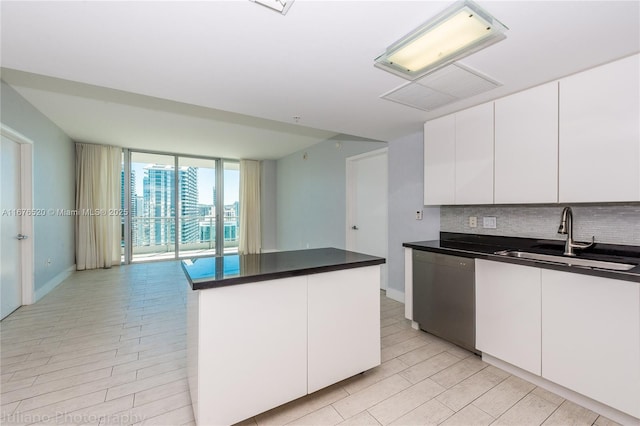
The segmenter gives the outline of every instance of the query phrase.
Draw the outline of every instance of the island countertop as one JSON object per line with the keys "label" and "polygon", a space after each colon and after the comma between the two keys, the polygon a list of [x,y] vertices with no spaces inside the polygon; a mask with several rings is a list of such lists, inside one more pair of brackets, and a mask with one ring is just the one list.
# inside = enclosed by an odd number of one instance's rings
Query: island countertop
{"label": "island countertop", "polygon": [[258,254],[238,255],[239,254],[188,259],[182,261],[182,267],[193,290],[199,290],[246,283],[255,282],[355,268],[383,264],[386,259],[360,253],[333,248],[319,248],[302,250],[271,252]]}

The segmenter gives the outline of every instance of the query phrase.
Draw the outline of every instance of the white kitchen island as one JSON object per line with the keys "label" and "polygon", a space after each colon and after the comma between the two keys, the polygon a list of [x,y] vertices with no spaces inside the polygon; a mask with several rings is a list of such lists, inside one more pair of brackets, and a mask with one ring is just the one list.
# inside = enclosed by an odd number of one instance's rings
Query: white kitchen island
{"label": "white kitchen island", "polygon": [[188,297],[187,313],[188,317],[187,344],[189,385],[196,422],[200,425],[224,425],[236,423],[367,370],[380,364],[380,291],[380,265],[384,259],[337,249],[329,248],[249,255],[235,255],[184,260],[183,266],[191,287]]}

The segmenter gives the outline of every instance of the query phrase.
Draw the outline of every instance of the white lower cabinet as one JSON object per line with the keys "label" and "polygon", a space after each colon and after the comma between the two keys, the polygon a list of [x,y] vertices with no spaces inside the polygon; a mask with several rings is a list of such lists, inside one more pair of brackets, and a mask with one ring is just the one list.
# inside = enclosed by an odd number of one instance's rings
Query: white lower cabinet
{"label": "white lower cabinet", "polygon": [[640,287],[639,283],[547,270],[542,270],[542,376],[561,385],[636,417],[640,417]]}
{"label": "white lower cabinet", "polygon": [[367,370],[380,364],[380,265],[370,266],[193,291],[189,289],[187,309],[187,365],[189,388],[196,422],[200,425],[223,425],[234,424]]}
{"label": "white lower cabinet", "polygon": [[640,418],[640,283],[476,259],[476,347],[485,353],[629,415]]}
{"label": "white lower cabinet", "polygon": [[307,391],[307,277],[303,276],[196,291],[189,290],[189,297],[194,299],[189,306],[190,311],[195,311],[197,316],[188,333],[190,382],[196,420],[199,425],[217,425],[232,424],[305,395]]}
{"label": "white lower cabinet", "polygon": [[476,347],[481,351],[535,374],[540,375],[541,369],[540,331],[541,327],[540,308],[541,292],[540,269],[523,266],[477,259],[475,264],[476,278]]}
{"label": "white lower cabinet", "polygon": [[366,267],[332,272],[308,276],[308,393],[314,392],[346,378],[363,372],[380,364],[380,332],[379,328],[380,316],[379,304],[380,294],[379,283],[380,267]]}

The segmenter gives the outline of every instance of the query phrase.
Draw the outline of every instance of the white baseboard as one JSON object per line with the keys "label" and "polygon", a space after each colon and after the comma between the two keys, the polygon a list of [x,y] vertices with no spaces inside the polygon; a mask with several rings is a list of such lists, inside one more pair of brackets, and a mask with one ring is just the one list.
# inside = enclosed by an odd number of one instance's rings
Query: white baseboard
{"label": "white baseboard", "polygon": [[38,301],[61,283],[72,274],[76,271],[76,266],[75,264],[65,270],[64,270],[57,275],[46,283],[46,284],[35,291],[34,303]]}
{"label": "white baseboard", "polygon": [[550,381],[540,376],[535,375],[522,369],[499,359],[483,353],[482,360],[503,370],[517,377],[519,377],[556,394],[564,398],[623,425],[640,425],[640,420],[609,406]]}
{"label": "white baseboard", "polygon": [[405,296],[404,292],[388,287],[386,290],[386,296],[396,301],[400,302],[404,304],[405,302]]}

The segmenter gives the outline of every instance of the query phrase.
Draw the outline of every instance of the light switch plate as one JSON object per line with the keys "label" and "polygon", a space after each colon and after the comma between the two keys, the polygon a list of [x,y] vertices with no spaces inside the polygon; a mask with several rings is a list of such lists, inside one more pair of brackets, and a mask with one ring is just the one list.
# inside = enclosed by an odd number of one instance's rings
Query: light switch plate
{"label": "light switch plate", "polygon": [[497,222],[496,217],[483,217],[483,228],[492,229],[496,229],[497,227]]}
{"label": "light switch plate", "polygon": [[422,220],[423,218],[423,212],[422,210],[418,210],[417,212],[416,210],[416,220]]}

